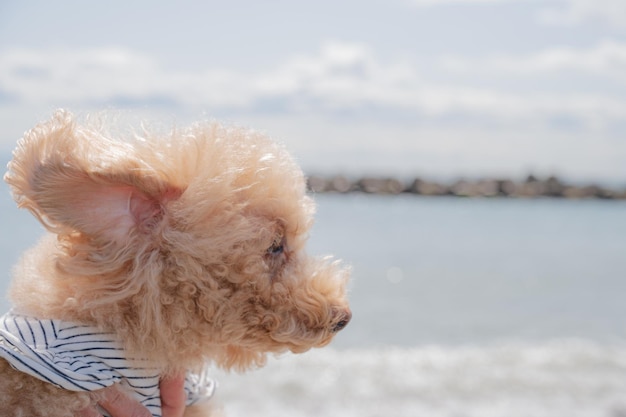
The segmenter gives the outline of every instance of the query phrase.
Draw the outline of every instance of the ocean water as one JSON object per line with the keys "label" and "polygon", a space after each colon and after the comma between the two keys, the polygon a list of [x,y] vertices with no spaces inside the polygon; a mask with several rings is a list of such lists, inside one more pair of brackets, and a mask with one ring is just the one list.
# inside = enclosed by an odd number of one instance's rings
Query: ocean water
{"label": "ocean water", "polygon": [[[311,416],[366,417],[509,417],[570,416],[626,417],[626,202],[597,201],[425,198],[410,196],[385,196],[353,195],[317,195],[318,213],[309,247],[314,254],[335,254],[354,268],[350,293],[353,320],[328,348],[270,359],[267,367],[240,375],[214,371],[219,383],[217,399],[224,404],[226,416],[307,417]],[[43,231],[29,214],[16,211],[7,191],[0,196],[2,234],[0,263],[5,273],[0,289],[5,291],[11,266],[24,248],[32,244]],[[1,302],[0,309],[5,311],[9,304]]]}

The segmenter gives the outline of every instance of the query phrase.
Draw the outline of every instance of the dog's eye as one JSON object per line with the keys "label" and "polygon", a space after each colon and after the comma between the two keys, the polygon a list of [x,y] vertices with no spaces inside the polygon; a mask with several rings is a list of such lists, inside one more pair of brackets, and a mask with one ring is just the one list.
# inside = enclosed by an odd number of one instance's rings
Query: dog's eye
{"label": "dog's eye", "polygon": [[284,239],[281,238],[274,241],[273,243],[267,251],[269,255],[277,256],[283,253],[284,251]]}

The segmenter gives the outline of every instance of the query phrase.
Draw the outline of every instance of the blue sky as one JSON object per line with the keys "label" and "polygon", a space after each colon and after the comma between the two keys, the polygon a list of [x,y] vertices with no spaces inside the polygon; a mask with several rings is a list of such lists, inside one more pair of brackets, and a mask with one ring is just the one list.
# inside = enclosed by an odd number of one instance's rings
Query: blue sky
{"label": "blue sky", "polygon": [[626,182],[626,2],[622,0],[385,0],[295,2],[291,1],[181,1],[177,2],[114,0],[108,2],[4,0],[0,5],[0,149],[9,150],[23,131],[61,106],[80,113],[105,108],[131,109],[140,116],[180,124],[206,116],[260,129],[286,143],[309,172],[331,173],[416,175],[437,177],[488,176],[558,175],[574,180]]}

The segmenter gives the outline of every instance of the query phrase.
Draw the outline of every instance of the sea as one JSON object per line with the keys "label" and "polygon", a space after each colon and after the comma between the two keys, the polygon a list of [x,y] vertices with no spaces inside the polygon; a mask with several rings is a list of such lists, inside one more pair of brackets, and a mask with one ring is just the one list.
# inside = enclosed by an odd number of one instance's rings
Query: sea
{"label": "sea", "polygon": [[[219,385],[215,399],[223,405],[226,416],[235,417],[594,417],[626,417],[626,201],[428,197],[410,195],[320,194],[314,196],[318,206],[317,219],[310,237],[309,252],[318,255],[332,254],[353,268],[350,295],[353,320],[329,346],[299,355],[288,354],[270,358],[266,367],[241,374],[214,370]],[[4,272],[0,288],[3,293],[10,279],[10,270],[22,251],[35,242],[43,230],[29,213],[17,211],[5,186],[0,194],[1,267]],[[0,311],[9,309],[8,301],[1,300]]]}

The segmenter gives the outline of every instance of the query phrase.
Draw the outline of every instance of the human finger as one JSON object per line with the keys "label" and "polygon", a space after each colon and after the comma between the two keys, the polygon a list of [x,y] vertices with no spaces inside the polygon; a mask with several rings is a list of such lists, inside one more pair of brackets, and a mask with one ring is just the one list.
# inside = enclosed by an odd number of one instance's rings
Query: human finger
{"label": "human finger", "polygon": [[184,389],[185,377],[183,373],[179,375],[176,375],[165,377],[160,381],[160,387],[162,411],[162,417],[182,417],[185,411],[186,403],[186,395]]}
{"label": "human finger", "polygon": [[135,399],[131,398],[121,391],[117,385],[114,385],[103,390],[103,397],[98,401],[98,405],[104,409],[113,417],[153,417],[149,410],[142,405]]}

